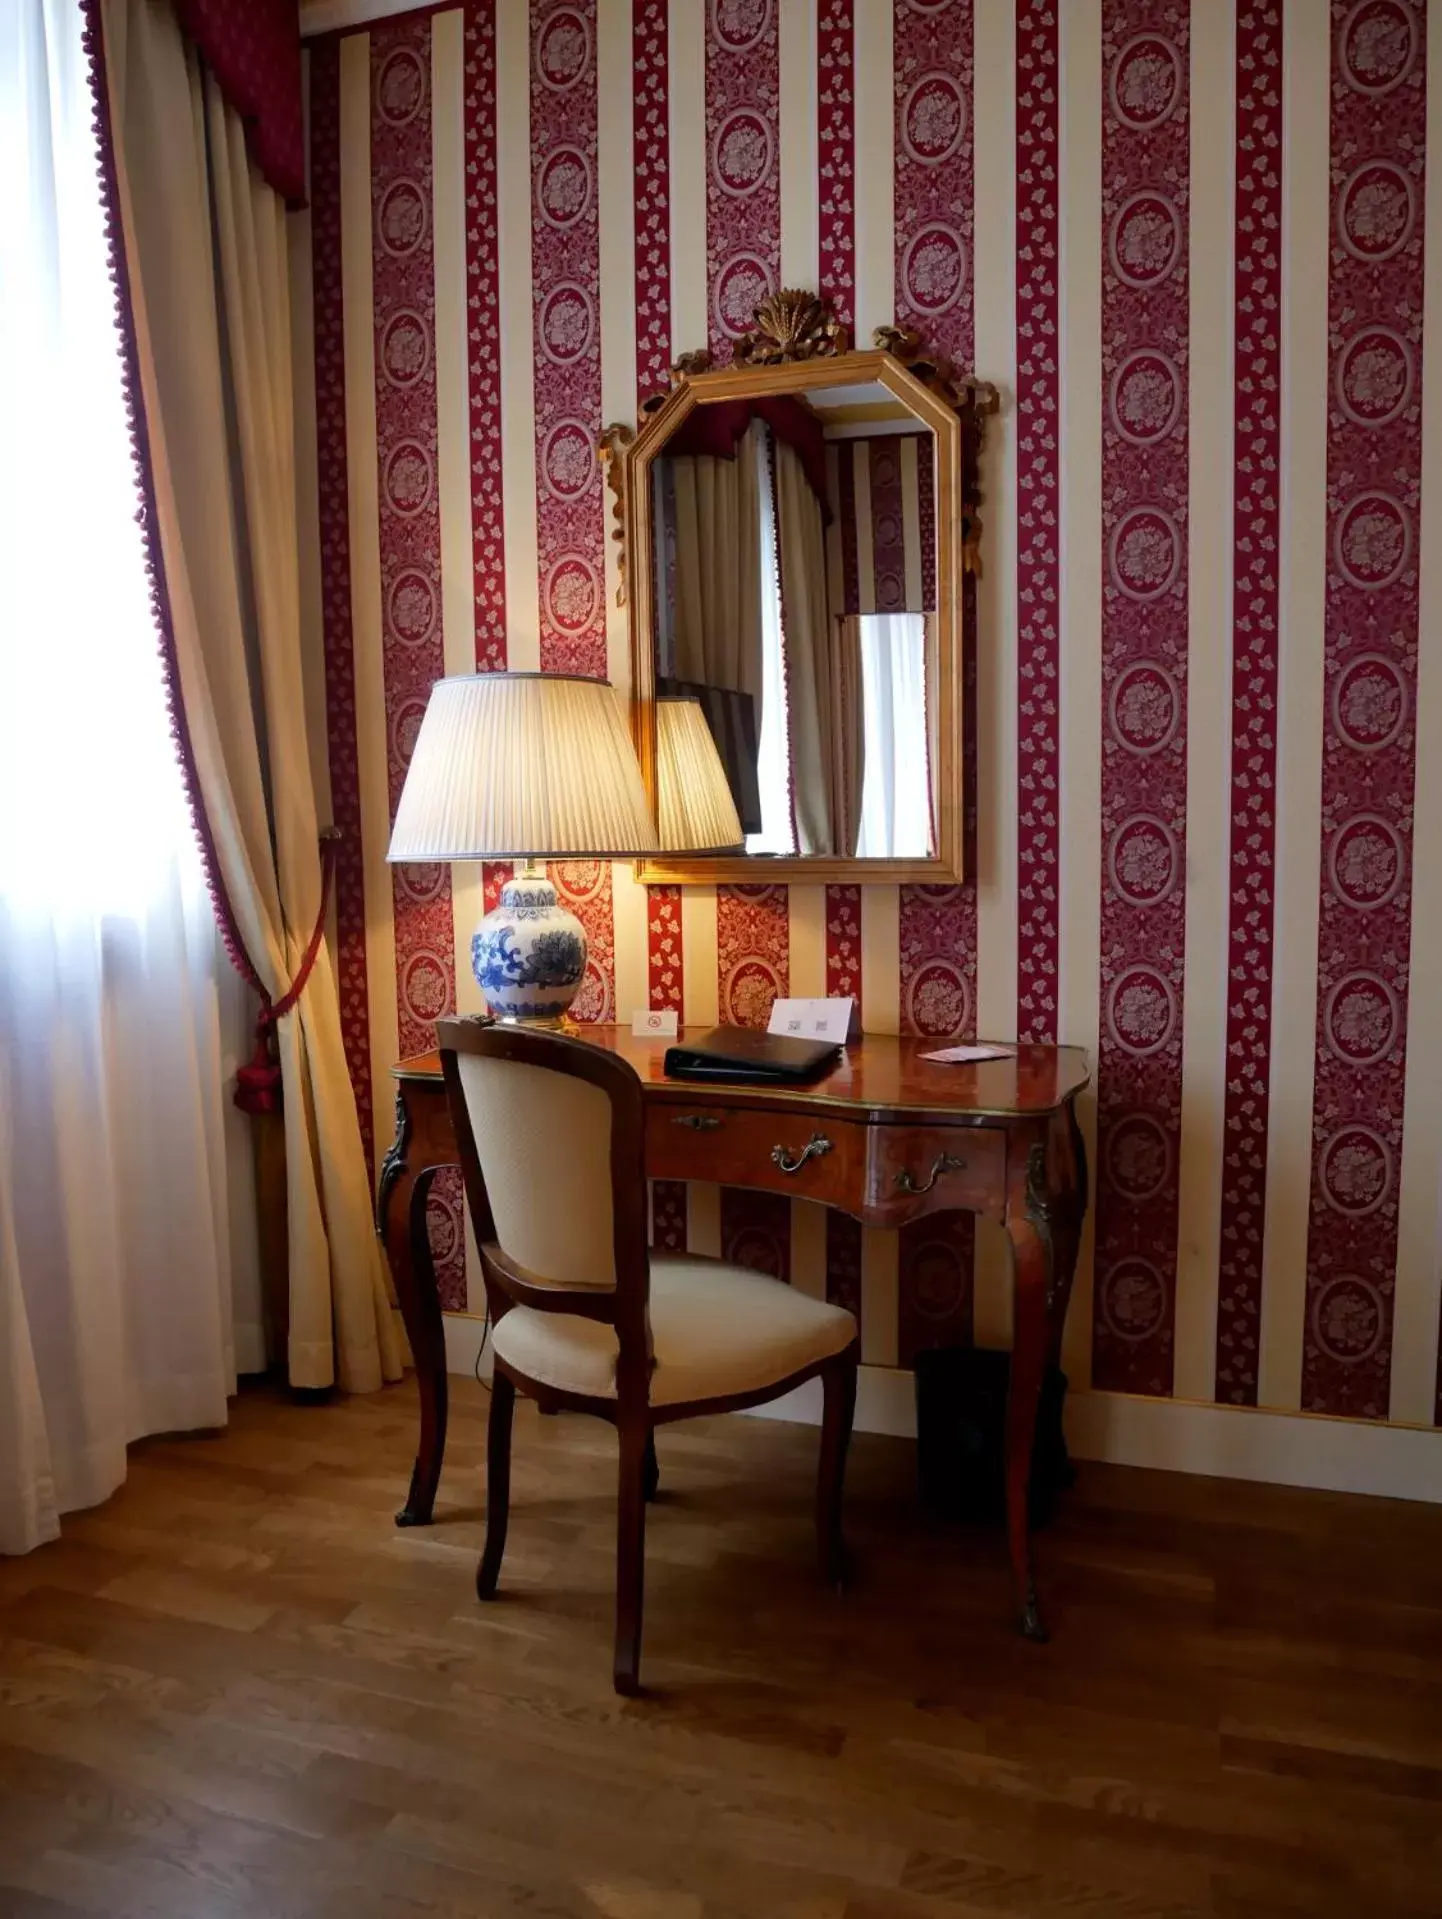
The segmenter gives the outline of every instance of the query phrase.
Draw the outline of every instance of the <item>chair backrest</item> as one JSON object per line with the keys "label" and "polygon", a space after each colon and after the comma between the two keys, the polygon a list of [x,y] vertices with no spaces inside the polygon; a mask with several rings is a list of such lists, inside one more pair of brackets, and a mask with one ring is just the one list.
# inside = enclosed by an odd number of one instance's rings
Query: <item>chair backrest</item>
{"label": "chair backrest", "polygon": [[452,1121],[494,1314],[514,1303],[579,1314],[616,1325],[626,1371],[628,1350],[636,1347],[649,1365],[647,1210],[641,1082],[628,1062],[584,1041],[559,1034],[452,1018],[436,1023]]}

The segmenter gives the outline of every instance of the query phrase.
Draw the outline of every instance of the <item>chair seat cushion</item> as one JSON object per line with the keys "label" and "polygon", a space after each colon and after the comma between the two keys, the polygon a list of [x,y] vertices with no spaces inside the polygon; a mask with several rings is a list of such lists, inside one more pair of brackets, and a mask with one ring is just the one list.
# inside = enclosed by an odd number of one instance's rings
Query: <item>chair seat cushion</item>
{"label": "chair seat cushion", "polygon": [[[774,1279],[722,1261],[693,1256],[670,1256],[651,1259],[650,1315],[655,1363],[649,1399],[653,1407],[758,1392],[845,1349],[857,1336],[857,1321],[849,1311],[805,1295]],[[545,1387],[596,1398],[615,1398],[618,1340],[613,1327],[577,1316],[516,1306],[499,1319],[493,1334],[495,1354],[514,1372]]]}

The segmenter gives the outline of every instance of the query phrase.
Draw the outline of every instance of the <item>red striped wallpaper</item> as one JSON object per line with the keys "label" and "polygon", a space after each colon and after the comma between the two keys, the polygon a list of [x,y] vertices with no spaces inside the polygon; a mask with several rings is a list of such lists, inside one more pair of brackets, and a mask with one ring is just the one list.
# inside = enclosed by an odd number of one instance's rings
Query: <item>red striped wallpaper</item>
{"label": "red striped wallpaper", "polygon": [[606,670],[602,477],[596,451],[602,426],[597,189],[596,0],[530,0],[531,56],[532,285],[535,332],[534,378],[541,669],[604,677]]}
{"label": "red striped wallpaper", "polygon": [[1235,463],[1231,776],[1229,980],[1216,1374],[1218,1397],[1236,1403],[1257,1403],[1265,1217],[1273,959],[1279,608],[1281,312],[1282,134],[1282,27],[1280,2],[1245,5],[1238,12],[1236,39]]}
{"label": "red striped wallpaper", "polygon": [[1019,0],[1017,11],[1016,189],[1017,624],[1017,1037],[1034,1043],[1057,1039],[1059,796],[1059,501],[1060,487],[1058,325],[1058,33],[1056,0]]}
{"label": "red striped wallpaper", "polygon": [[1362,6],[1333,4],[1331,148],[1332,160],[1327,564],[1317,1045],[1313,1115],[1314,1151],[1302,1396],[1306,1408],[1381,1418],[1388,1410],[1406,1061],[1418,618],[1426,87],[1424,10],[1408,0],[1367,0]]}
{"label": "red striped wallpaper", "polygon": [[635,184],[636,391],[638,403],[667,390],[673,354],[671,337],[668,38],[667,0],[633,0],[633,141]]}
{"label": "red striped wallpaper", "polygon": [[750,329],[757,303],[780,282],[780,126],[779,31],[776,0],[706,0],[706,230],[709,345],[717,360],[729,359],[733,342]]}
{"label": "red striped wallpaper", "polygon": [[1106,393],[1103,432],[1103,726],[1100,1022],[1096,1215],[1097,1272],[1092,1376],[1097,1385],[1134,1392],[1169,1393],[1173,1379],[1185,927],[1187,596],[1188,87],[1189,11],[1166,0],[1103,0],[1102,355]]}
{"label": "red striped wallpaper", "polygon": [[[819,286],[830,298],[836,314],[849,330],[854,328],[855,260],[855,208],[854,185],[855,148],[853,0],[817,0],[817,175]],[[854,343],[864,347],[871,342],[858,340]]]}
{"label": "red striped wallpaper", "polygon": [[508,661],[502,451],[497,202],[495,26],[495,0],[466,0],[464,41],[465,55],[464,131],[466,176],[466,301],[469,386],[472,537],[476,634],[475,657],[478,671],[504,670]]}

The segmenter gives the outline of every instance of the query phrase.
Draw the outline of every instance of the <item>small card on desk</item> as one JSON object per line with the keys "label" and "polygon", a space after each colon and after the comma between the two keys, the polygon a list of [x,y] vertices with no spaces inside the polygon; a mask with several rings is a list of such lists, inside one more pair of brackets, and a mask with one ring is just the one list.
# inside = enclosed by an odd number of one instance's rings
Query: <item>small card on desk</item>
{"label": "small card on desk", "polygon": [[1015,1056],[1016,1046],[1005,1044],[984,1043],[980,1044],[961,1044],[920,1055],[923,1060],[936,1063],[951,1064],[974,1063]]}
{"label": "small card on desk", "polygon": [[832,1044],[843,1045],[858,1032],[854,997],[828,999],[794,998],[777,999],[773,1004],[767,1030],[772,1035],[820,1040]]}
{"label": "small card on desk", "polygon": [[634,1012],[632,1022],[632,1034],[637,1037],[659,1037],[676,1038],[678,1033],[678,1013],[674,1008],[666,1010],[651,1010]]}

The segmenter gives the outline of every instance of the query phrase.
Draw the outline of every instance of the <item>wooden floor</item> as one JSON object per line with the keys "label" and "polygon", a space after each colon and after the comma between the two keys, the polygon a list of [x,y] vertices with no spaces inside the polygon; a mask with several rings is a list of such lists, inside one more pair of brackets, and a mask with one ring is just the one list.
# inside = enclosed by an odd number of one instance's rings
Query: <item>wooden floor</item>
{"label": "wooden floor", "polygon": [[908,1446],[862,1436],[854,1454],[849,1517],[858,1583],[839,1600],[815,1586],[809,1528],[814,1431],[737,1417],[662,1433],[663,1495],[651,1518],[646,1665],[654,1696],[623,1703],[609,1690],[612,1434],[578,1419],[521,1414],[503,1602],[481,1609],[471,1588],[480,1537],[483,1389],[462,1382],[439,1524],[406,1534],[391,1527],[410,1464],[412,1389],[316,1409],[248,1393],[227,1435],[141,1444],[126,1488],[102,1509],[66,1520],[64,1541],[0,1566],[0,1919],[258,1919],[609,1915],[614,1919],[957,1919],[957,1915],[1326,1915],[1328,1919],[1436,1919],[1442,1912],[1442,1510],[1091,1466],[1041,1548],[1054,1643],[1038,1649],[1012,1634],[1000,1540],[929,1530],[912,1505]]}

